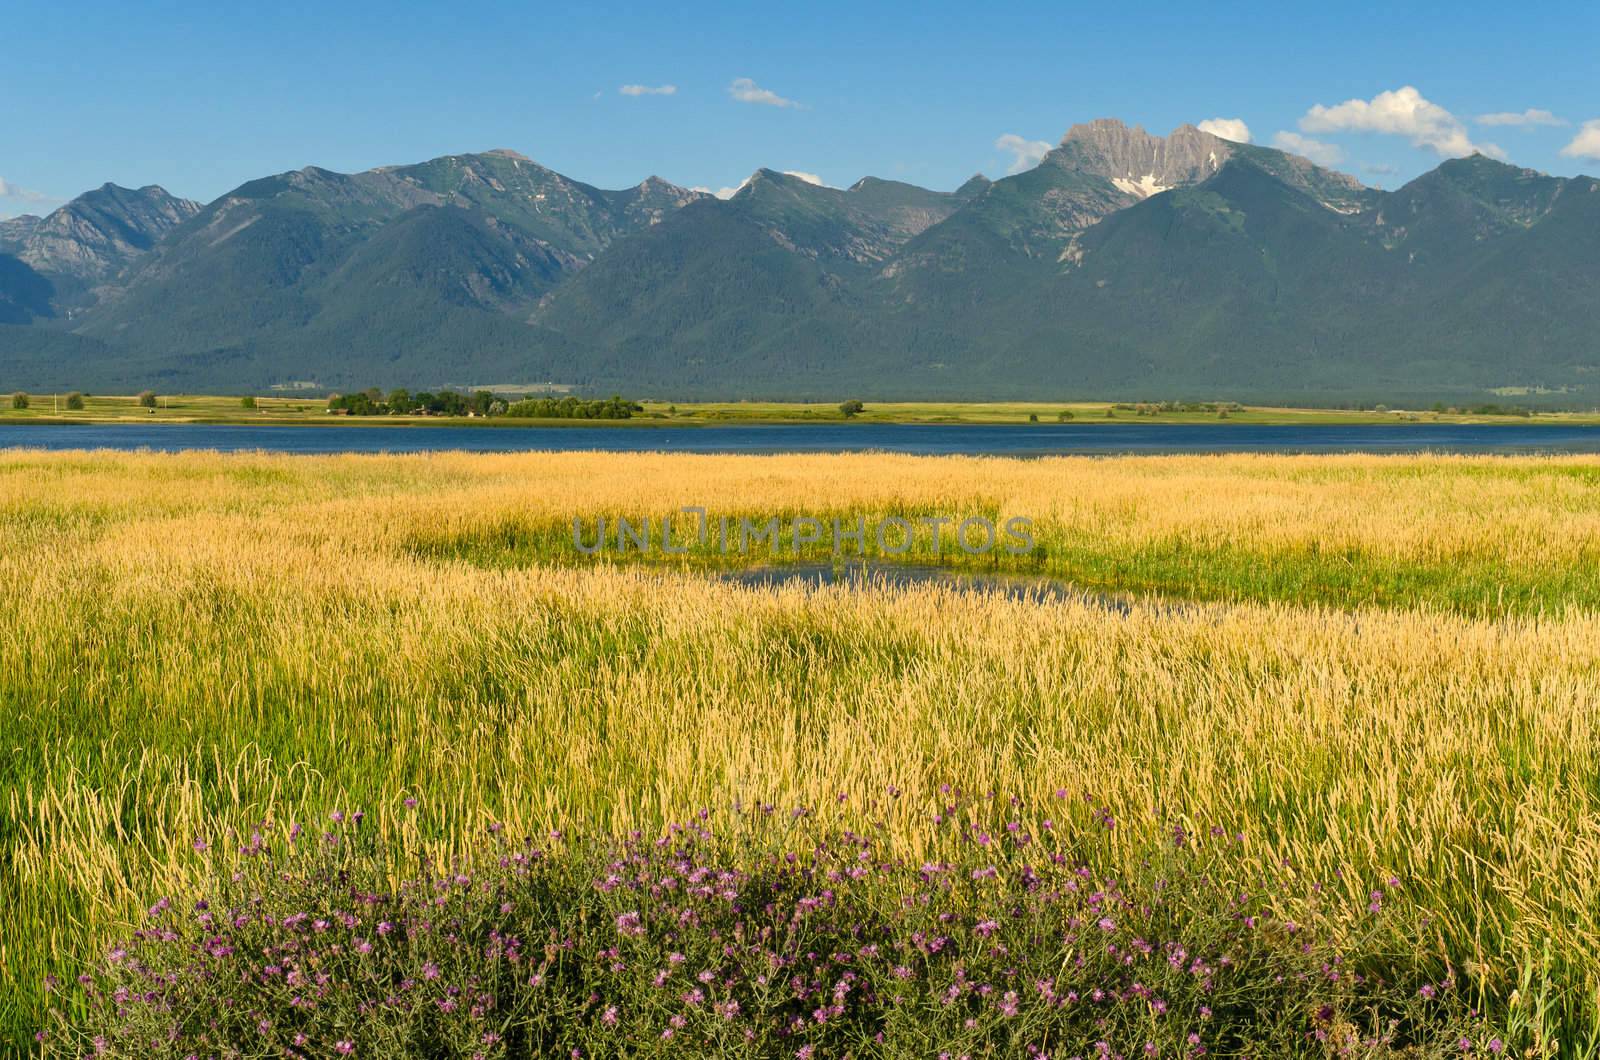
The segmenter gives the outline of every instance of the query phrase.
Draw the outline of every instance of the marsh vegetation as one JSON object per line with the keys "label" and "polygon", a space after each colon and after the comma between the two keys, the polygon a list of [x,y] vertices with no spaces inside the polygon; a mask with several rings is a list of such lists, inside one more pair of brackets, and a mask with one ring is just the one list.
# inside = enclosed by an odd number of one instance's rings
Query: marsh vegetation
{"label": "marsh vegetation", "polygon": [[[1592,459],[1273,457],[1012,460],[875,456],[758,457],[562,454],[305,457],[0,453],[0,893],[1,1020],[18,1043],[47,1022],[46,975],[70,981],[137,926],[157,896],[188,905],[229,878],[256,834],[281,851],[291,828],[359,807],[372,845],[360,870],[392,883],[480,856],[491,825],[510,838],[659,836],[670,822],[767,803],[791,812],[780,844],[802,854],[844,829],[872,835],[875,860],[968,864],[972,824],[1055,832],[1062,856],[1102,877],[1138,881],[1175,833],[1237,837],[1209,878],[1248,893],[1275,920],[1319,924],[1319,944],[1455,990],[1522,1056],[1597,1048],[1600,881],[1600,469]],[[700,576],[704,567],[792,558],[694,553],[667,563],[576,555],[570,544],[574,516],[669,514],[689,505],[750,517],[963,514],[1032,518],[1038,547],[1026,556],[917,552],[908,560],[1052,575],[1078,586],[1132,594],[1126,609],[919,586],[877,593],[827,586],[752,587]],[[1009,801],[956,811],[957,829],[930,824],[950,803],[947,785]],[[1386,917],[1367,916],[1379,890]]]}

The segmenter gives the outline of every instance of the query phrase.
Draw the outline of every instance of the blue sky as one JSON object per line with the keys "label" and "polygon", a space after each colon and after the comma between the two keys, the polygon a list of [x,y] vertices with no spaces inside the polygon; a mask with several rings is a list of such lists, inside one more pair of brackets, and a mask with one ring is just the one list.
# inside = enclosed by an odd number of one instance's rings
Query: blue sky
{"label": "blue sky", "polygon": [[[1331,4],[1306,12],[1291,4],[945,4],[932,2],[652,5],[501,3],[275,3],[236,13],[219,4],[9,1],[0,11],[0,216],[42,211],[107,179],[131,187],[151,183],[206,201],[253,177],[314,164],[345,171],[494,147],[512,147],[567,175],[605,187],[626,187],[653,173],[683,185],[726,188],[761,166],[810,173],[841,187],[868,173],[948,190],[976,171],[1000,177],[1077,122],[1112,115],[1162,134],[1180,123],[1239,118],[1257,144],[1289,143],[1371,183],[1394,187],[1468,146],[1496,150],[1510,161],[1557,174],[1600,173],[1600,4]],[[622,93],[625,85],[673,91]]]}

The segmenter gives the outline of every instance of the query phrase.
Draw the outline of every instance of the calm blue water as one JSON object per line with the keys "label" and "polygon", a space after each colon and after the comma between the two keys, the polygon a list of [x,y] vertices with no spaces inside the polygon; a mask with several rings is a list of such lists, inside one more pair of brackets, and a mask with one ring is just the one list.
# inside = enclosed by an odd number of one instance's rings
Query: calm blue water
{"label": "calm blue water", "polygon": [[852,452],[875,451],[931,455],[946,454],[1032,456],[1071,454],[1275,452],[1292,453],[1600,453],[1600,426],[1571,426],[1419,424],[1363,426],[1265,426],[1241,424],[1192,425],[1119,423],[1000,425],[825,424],[686,427],[505,427],[222,426],[167,424],[50,425],[0,424],[0,448],[261,451],[297,453],[468,451],[650,451],[704,453]]}

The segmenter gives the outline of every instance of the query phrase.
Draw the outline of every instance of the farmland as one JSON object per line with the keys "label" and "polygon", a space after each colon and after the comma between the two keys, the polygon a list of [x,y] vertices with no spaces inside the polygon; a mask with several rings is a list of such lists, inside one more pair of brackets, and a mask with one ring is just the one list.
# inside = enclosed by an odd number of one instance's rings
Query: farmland
{"label": "farmland", "polygon": [[[769,401],[686,402],[645,398],[640,412],[626,420],[534,419],[511,415],[483,417],[407,414],[330,418],[327,391],[316,390],[298,394],[242,397],[211,394],[152,394],[153,405],[143,406],[136,395],[81,395],[82,408],[71,408],[64,393],[27,395],[26,408],[12,408],[12,395],[0,392],[0,423],[192,423],[261,426],[291,425],[388,426],[524,426],[532,424],[662,426],[811,423],[1039,424],[1069,422],[1086,426],[1137,423],[1215,423],[1295,426],[1436,423],[1446,424],[1589,425],[1600,423],[1597,412],[1532,409],[1517,405],[1515,396],[1502,402],[1461,407],[1389,408],[1383,406],[1355,409],[1242,405],[1232,402],[1047,402],[871,401],[847,418],[838,401],[787,402]],[[505,401],[560,392],[517,389],[502,394]]]}

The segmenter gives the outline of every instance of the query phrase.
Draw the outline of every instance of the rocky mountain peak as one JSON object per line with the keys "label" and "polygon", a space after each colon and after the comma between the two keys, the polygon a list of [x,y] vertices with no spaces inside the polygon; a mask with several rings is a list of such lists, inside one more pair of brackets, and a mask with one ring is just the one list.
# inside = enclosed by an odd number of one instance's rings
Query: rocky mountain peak
{"label": "rocky mountain peak", "polygon": [[653,174],[633,188],[620,194],[625,215],[636,223],[657,224],[673,211],[696,200],[709,197],[706,193],[684,188]]}
{"label": "rocky mountain peak", "polygon": [[20,249],[22,243],[38,226],[44,219],[38,215],[23,214],[15,217],[0,219],[0,253],[10,253]]}
{"label": "rocky mountain peak", "polygon": [[787,190],[792,191],[793,186],[804,183],[779,171],[763,167],[757,169],[737,187],[731,199],[746,200],[759,196],[763,197]]}
{"label": "rocky mountain peak", "polygon": [[656,175],[651,175],[631,189],[632,193],[640,197],[663,198],[675,202],[688,202],[699,198],[706,197],[706,193],[682,187]]}
{"label": "rocky mountain peak", "polygon": [[976,173],[956,189],[953,194],[959,199],[964,200],[973,198],[987,190],[994,183],[981,172]]}
{"label": "rocky mountain peak", "polygon": [[107,279],[173,229],[199,211],[201,205],[172,195],[155,184],[132,190],[109,182],[67,203],[30,227],[16,256],[42,273],[64,275],[91,282]]}
{"label": "rocky mountain peak", "polygon": [[1137,125],[1131,127],[1116,119],[1106,118],[1072,126],[1056,149],[1047,156],[1046,162],[1110,179],[1120,191],[1142,198],[1170,188],[1198,183],[1216,173],[1234,152],[1236,145],[1185,123],[1165,137],[1153,135]]}

